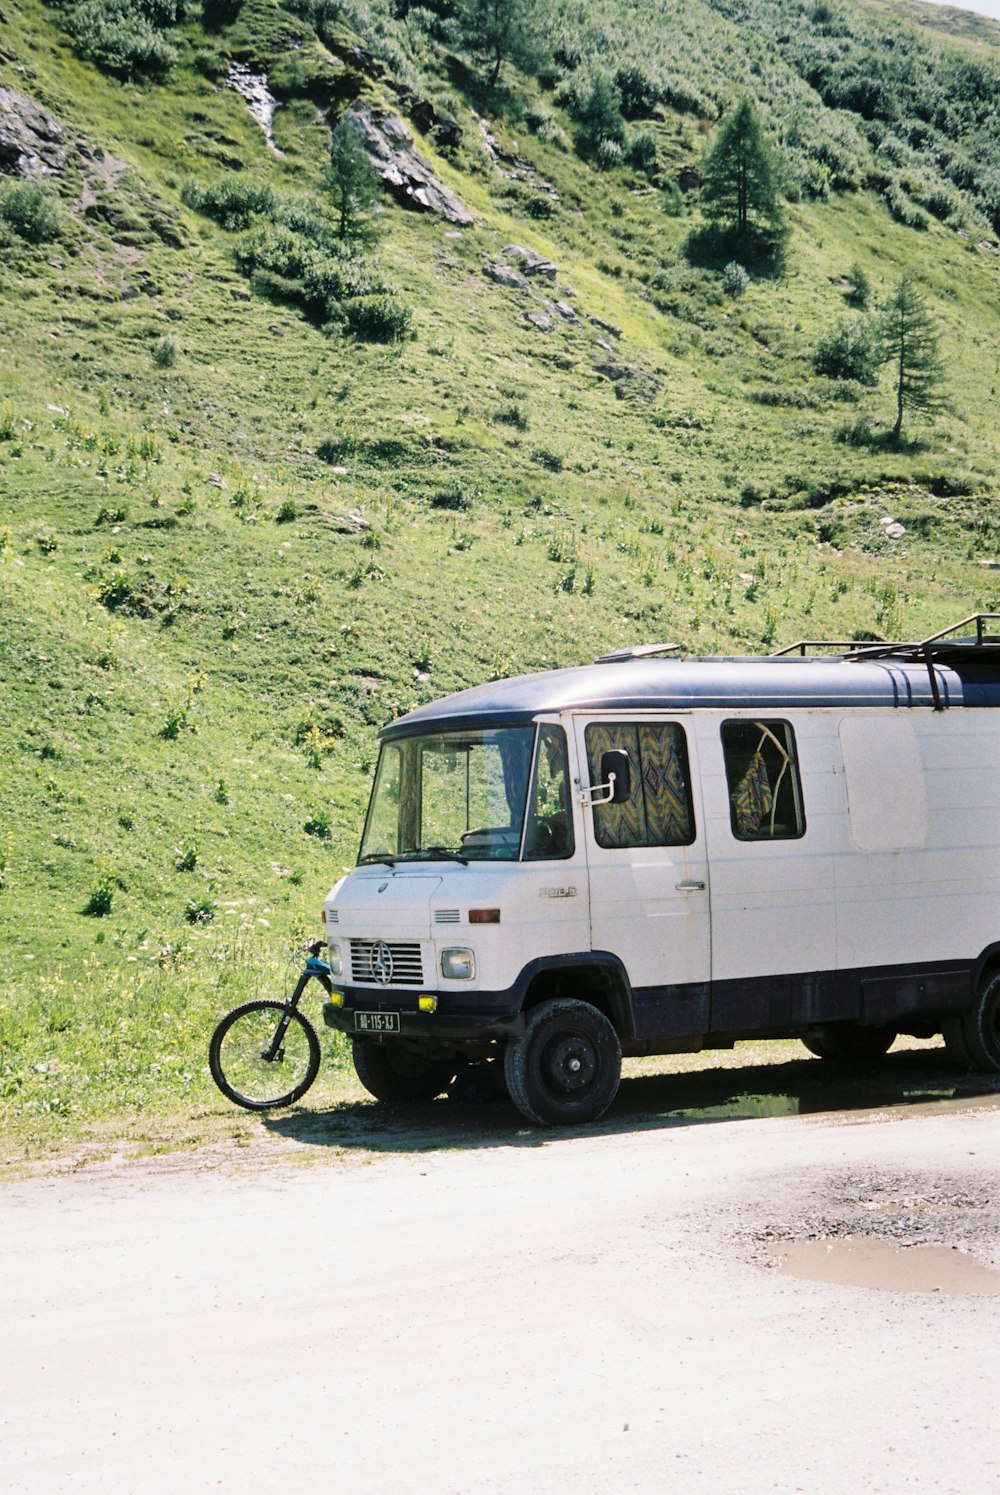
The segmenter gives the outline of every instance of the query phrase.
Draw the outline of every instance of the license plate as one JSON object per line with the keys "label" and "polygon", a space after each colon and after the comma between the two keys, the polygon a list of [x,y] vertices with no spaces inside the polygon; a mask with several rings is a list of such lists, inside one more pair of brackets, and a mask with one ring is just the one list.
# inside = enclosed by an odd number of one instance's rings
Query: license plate
{"label": "license plate", "polygon": [[371,1012],[357,1011],[355,1015],[355,1031],[370,1033],[395,1033],[400,1031],[400,1014],[396,1012]]}

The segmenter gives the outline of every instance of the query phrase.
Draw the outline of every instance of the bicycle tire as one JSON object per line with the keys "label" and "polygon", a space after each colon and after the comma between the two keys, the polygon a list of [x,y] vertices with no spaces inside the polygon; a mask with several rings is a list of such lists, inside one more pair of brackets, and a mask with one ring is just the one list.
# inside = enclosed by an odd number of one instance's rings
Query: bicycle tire
{"label": "bicycle tire", "polygon": [[[213,1032],[209,1047],[209,1065],[213,1080],[226,1098],[245,1109],[259,1111],[291,1105],[305,1094],[317,1076],[322,1061],[319,1040],[312,1025],[296,1006],[271,999],[258,999],[242,1004],[225,1016]],[[264,1058],[283,1016],[288,1018],[288,1025],[277,1055],[272,1059]]]}

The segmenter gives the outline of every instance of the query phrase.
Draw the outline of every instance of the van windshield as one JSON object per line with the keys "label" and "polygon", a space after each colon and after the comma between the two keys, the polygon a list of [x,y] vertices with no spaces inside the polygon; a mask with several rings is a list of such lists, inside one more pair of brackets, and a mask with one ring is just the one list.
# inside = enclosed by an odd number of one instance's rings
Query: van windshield
{"label": "van windshield", "polygon": [[535,725],[428,734],[382,744],[358,863],[446,859],[462,860],[517,859],[520,850],[536,732]]}

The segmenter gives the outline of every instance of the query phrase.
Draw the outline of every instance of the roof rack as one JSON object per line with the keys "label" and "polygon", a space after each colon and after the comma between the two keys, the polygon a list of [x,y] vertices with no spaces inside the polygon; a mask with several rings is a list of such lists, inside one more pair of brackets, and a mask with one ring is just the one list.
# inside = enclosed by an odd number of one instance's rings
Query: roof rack
{"label": "roof rack", "polygon": [[[834,649],[840,651],[842,660],[852,662],[887,659],[926,663],[935,710],[944,710],[944,705],[934,667],[935,661],[942,662],[946,659],[967,658],[972,654],[989,655],[1000,661],[1000,613],[976,613],[922,640],[905,642],[855,641],[845,644],[832,641],[798,641],[776,652],[775,657],[797,653],[803,656],[817,649]],[[974,635],[959,632],[971,626],[975,629]],[[991,633],[986,625],[992,622],[999,626]]]}

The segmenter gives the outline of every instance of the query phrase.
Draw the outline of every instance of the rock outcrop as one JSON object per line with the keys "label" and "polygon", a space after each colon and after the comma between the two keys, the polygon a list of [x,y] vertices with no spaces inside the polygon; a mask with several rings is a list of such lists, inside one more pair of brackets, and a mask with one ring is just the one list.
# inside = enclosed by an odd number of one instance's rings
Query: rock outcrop
{"label": "rock outcrop", "polygon": [[27,96],[10,87],[0,87],[0,173],[13,174],[28,178],[40,179],[57,175],[65,169],[69,154],[69,148],[63,128],[54,117]]}
{"label": "rock outcrop", "polygon": [[415,209],[434,213],[449,222],[464,227],[473,225],[474,219],[457,194],[440,182],[429,163],[414,149],[412,134],[400,116],[390,115],[377,120],[367,109],[355,109],[344,116],[361,138],[385,185],[400,204]]}

